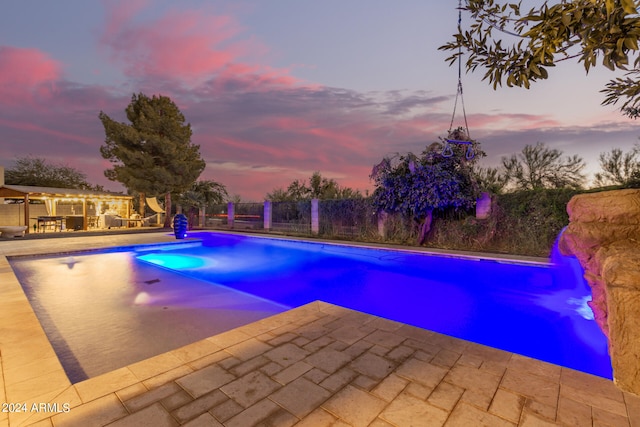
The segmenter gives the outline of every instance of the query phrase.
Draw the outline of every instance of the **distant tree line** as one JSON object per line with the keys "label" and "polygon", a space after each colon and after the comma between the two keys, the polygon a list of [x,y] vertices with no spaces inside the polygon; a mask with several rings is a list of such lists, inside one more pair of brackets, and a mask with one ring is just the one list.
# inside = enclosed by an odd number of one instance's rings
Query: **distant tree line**
{"label": "distant tree line", "polygon": [[[371,200],[378,209],[389,212],[404,212],[422,226],[423,235],[428,232],[432,211],[468,209],[479,191],[498,193],[526,190],[551,189],[581,189],[585,183],[584,160],[578,156],[564,156],[562,151],[548,147],[543,143],[528,145],[519,153],[502,158],[499,168],[479,167],[475,161],[484,154],[478,142],[474,142],[478,157],[468,160],[462,151],[451,157],[443,157],[440,143],[431,144],[419,157],[413,154],[385,159],[373,169],[371,179],[377,184]],[[5,171],[6,184],[82,189],[104,191],[102,186],[89,184],[84,173],[70,166],[50,163],[45,159],[28,156],[15,159],[14,165]],[[368,197],[357,190],[339,185],[336,180],[323,177],[320,172],[314,172],[307,181],[295,180],[285,188],[276,188],[264,198],[275,202],[317,199],[348,199]],[[600,171],[595,174],[594,184],[599,187],[613,186],[640,187],[640,143],[627,152],[615,147],[599,155]],[[185,208],[191,219],[195,217],[199,208],[228,201],[240,202],[240,197],[236,195],[230,198],[224,185],[214,180],[192,180],[181,192],[174,192],[177,201]],[[139,194],[138,190],[129,187],[129,194]]]}
{"label": "distant tree line", "polygon": [[634,148],[629,152],[624,152],[618,148],[613,148],[609,153],[600,153],[599,160],[601,171],[595,174],[595,183],[597,186],[618,185],[640,185],[640,144],[635,144]]}
{"label": "distant tree line", "polygon": [[70,166],[61,164],[48,163],[46,159],[36,157],[27,156],[16,158],[12,167],[5,170],[5,180],[6,184],[30,186],[35,186],[61,188],[82,189],[100,191],[104,191],[103,187],[99,185],[92,185],[87,180],[86,174]]}
{"label": "distant tree line", "polygon": [[320,172],[315,171],[307,182],[300,180],[293,180],[286,189],[280,188],[274,189],[271,193],[267,193],[264,199],[276,202],[309,200],[314,199],[340,199],[361,198],[363,197],[359,190],[355,190],[348,187],[344,187],[339,185],[336,180],[323,177]]}
{"label": "distant tree line", "polygon": [[[495,193],[499,193],[507,191],[568,188],[573,189],[582,189],[586,178],[583,172],[585,165],[584,160],[576,155],[563,157],[563,151],[549,148],[543,143],[538,143],[534,146],[528,144],[520,153],[501,158],[501,165],[496,168],[475,168],[475,174],[481,189]],[[609,152],[600,153],[599,158],[600,171],[595,174],[594,184],[598,187],[611,186],[640,186],[640,144],[636,144],[630,152],[624,152],[618,148],[614,148]]]}
{"label": "distant tree line", "polygon": [[[508,191],[529,190],[547,188],[569,188],[578,189],[584,186],[585,177],[582,172],[585,166],[583,159],[578,156],[564,156],[562,151],[549,148],[543,143],[538,143],[534,146],[528,144],[520,153],[501,158],[501,165],[496,168],[472,166],[472,174],[481,190],[497,193]],[[5,170],[5,180],[6,184],[66,188],[71,188],[104,191],[103,186],[89,183],[84,173],[73,167],[49,162],[43,158],[27,156],[15,158],[14,165]],[[599,156],[600,171],[595,174],[594,183],[595,187],[616,186],[640,186],[640,143],[636,143],[630,151],[625,152],[619,148],[613,148],[608,152],[602,152]],[[297,201],[315,198],[328,199],[362,198],[363,194],[358,190],[338,185],[336,180],[323,177],[320,172],[314,172],[308,181],[294,180],[286,189],[276,188],[264,198],[273,201]],[[176,193],[181,204],[188,206],[201,206],[229,201],[240,202],[240,195],[235,195],[230,198],[224,185],[212,180],[199,180],[194,182],[183,193]],[[410,155],[403,160],[409,161]]]}

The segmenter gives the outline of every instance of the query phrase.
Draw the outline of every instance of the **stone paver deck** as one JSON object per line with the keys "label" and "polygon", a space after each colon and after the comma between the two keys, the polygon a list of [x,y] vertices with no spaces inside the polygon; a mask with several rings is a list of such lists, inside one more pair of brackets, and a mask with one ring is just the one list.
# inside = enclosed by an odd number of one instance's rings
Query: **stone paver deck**
{"label": "stone paver deck", "polygon": [[407,426],[640,426],[640,398],[617,389],[611,381],[576,371],[329,304],[315,302],[209,338],[73,385],[69,382],[4,255],[85,249],[90,247],[168,241],[173,238],[160,233],[136,237],[126,237],[55,239],[55,246],[38,241],[1,242],[0,250],[0,402],[6,412],[0,412],[0,427],[11,426],[232,426]]}

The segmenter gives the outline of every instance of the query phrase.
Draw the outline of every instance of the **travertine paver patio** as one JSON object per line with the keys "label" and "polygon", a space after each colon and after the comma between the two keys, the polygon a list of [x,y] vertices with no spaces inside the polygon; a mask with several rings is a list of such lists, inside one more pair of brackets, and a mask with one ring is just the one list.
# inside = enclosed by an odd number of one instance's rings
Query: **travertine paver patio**
{"label": "travertine paver patio", "polygon": [[[39,426],[243,426],[262,425],[285,426],[516,426],[564,425],[569,426],[640,426],[640,397],[618,391],[612,381],[325,303],[315,302],[73,385],[69,383],[5,258],[0,256],[0,402],[26,404],[26,412],[0,413],[0,426],[34,425]],[[0,253],[46,250],[22,241],[12,249],[0,244]],[[68,242],[61,246],[68,248],[90,245],[99,246],[97,241]],[[126,239],[114,239],[106,244],[126,244]],[[153,240],[151,236],[142,238],[140,243]],[[155,241],[170,240],[159,236]]]}

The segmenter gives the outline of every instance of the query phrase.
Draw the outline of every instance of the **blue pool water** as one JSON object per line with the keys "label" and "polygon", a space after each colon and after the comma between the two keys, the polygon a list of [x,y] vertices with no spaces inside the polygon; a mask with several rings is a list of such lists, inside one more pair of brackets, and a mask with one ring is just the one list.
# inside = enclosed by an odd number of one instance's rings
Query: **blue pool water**
{"label": "blue pool water", "polygon": [[412,251],[400,251],[221,233],[194,233],[199,240],[174,244],[146,245],[64,255],[12,258],[10,262],[71,381],[75,383],[219,333],[316,300],[327,302],[608,378],[613,378],[606,339],[593,320],[593,315],[586,303],[591,296],[575,258],[554,257],[554,264],[505,262],[498,260],[443,256]]}
{"label": "blue pool water", "polygon": [[75,253],[56,256],[17,257],[9,260],[70,381],[75,383],[181,347],[243,325],[286,311],[289,307],[222,286],[196,279],[187,279],[182,275],[135,259],[143,248],[116,248],[108,251]]}
{"label": "blue pool water", "polygon": [[320,300],[460,338],[520,354],[607,378],[613,378],[605,337],[596,324],[586,302],[590,300],[590,290],[582,278],[582,270],[575,259],[557,257],[554,264],[519,263],[482,259],[439,256],[417,252],[388,250],[217,233],[200,233],[202,246],[140,253],[136,257],[139,262],[150,263],[195,278],[234,289],[291,307],[296,307],[316,300]]}

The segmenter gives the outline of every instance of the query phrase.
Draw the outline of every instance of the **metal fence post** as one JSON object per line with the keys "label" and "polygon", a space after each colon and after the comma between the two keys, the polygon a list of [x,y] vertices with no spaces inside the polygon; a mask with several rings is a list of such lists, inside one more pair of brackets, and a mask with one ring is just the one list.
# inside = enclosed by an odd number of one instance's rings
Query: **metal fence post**
{"label": "metal fence post", "polygon": [[319,218],[318,199],[312,199],[311,202],[311,228],[312,234],[319,234]]}

